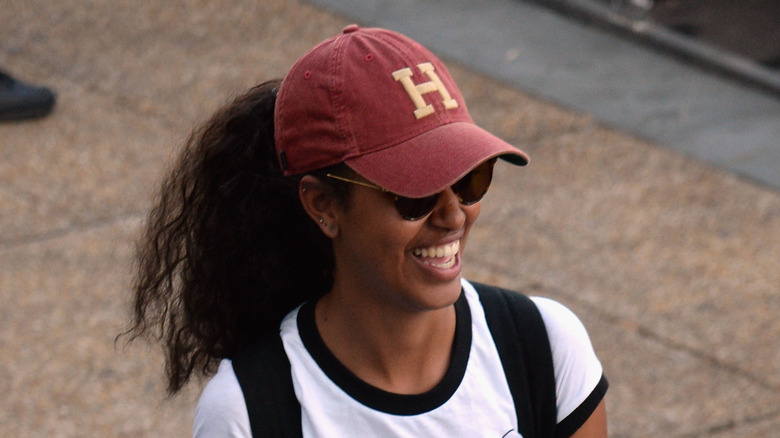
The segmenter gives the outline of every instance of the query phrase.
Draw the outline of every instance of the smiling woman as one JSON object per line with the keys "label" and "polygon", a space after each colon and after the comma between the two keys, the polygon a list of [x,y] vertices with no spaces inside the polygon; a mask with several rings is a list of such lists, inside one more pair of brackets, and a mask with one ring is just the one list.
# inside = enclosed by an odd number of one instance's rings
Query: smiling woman
{"label": "smiling woman", "polygon": [[160,192],[139,248],[132,336],[150,336],[165,345],[170,393],[177,393],[194,373],[213,375],[202,394],[195,416],[195,436],[463,436],[607,436],[603,398],[608,386],[584,328],[577,318],[560,304],[466,281],[461,274],[469,233],[478,217],[497,159],[521,166],[529,163],[526,154],[473,124],[461,94],[445,66],[429,51],[401,34],[381,29],[361,29],[354,25],[312,49],[297,61],[283,80],[260,84],[234,100],[191,136]]}

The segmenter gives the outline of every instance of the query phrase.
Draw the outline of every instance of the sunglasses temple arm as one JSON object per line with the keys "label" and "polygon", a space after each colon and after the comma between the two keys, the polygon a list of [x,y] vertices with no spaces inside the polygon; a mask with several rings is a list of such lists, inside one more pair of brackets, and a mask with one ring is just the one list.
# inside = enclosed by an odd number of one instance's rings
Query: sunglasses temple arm
{"label": "sunglasses temple arm", "polygon": [[383,191],[384,192],[388,192],[387,190],[381,187],[377,186],[373,184],[355,180],[340,176],[329,173],[325,175],[330,178],[345,182],[347,182],[366,187]]}

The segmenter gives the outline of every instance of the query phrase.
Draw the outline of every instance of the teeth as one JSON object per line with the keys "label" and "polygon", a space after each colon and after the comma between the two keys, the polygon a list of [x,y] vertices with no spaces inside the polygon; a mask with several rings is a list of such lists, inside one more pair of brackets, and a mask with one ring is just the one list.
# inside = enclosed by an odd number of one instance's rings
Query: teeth
{"label": "teeth", "polygon": [[452,258],[452,259],[443,264],[452,266],[454,264],[454,260],[453,256],[459,253],[460,241],[456,241],[450,244],[435,247],[421,248],[417,248],[414,250],[414,254],[423,258]]}
{"label": "teeth", "polygon": [[450,268],[450,267],[454,266],[455,262],[455,258],[451,257],[444,263],[438,264],[440,263],[429,263],[433,266],[437,268],[444,269]]}

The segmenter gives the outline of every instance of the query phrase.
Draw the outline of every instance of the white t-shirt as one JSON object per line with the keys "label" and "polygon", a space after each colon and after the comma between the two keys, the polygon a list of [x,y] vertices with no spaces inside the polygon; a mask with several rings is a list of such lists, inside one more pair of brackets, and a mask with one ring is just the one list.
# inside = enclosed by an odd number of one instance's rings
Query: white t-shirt
{"label": "white t-shirt", "polygon": [[[518,437],[514,405],[495,344],[490,334],[479,298],[472,285],[464,280],[463,286],[465,301],[459,300],[460,312],[468,313],[471,324],[471,341],[466,344],[455,341],[452,364],[441,384],[427,393],[418,395],[391,394],[369,386],[344,369],[328,352],[322,351],[312,339],[313,318],[308,327],[298,321],[299,308],[290,313],[282,322],[281,333],[284,347],[291,364],[294,389],[302,408],[301,417],[304,437],[333,437],[356,436],[401,437],[435,436],[468,437],[481,436]],[[556,384],[557,420],[562,421],[578,408],[600,383],[603,371],[584,327],[576,316],[563,305],[545,298],[532,297],[545,323],[551,346]],[[195,415],[194,437],[251,437],[250,423],[242,392],[230,360],[225,359],[202,393]]]}

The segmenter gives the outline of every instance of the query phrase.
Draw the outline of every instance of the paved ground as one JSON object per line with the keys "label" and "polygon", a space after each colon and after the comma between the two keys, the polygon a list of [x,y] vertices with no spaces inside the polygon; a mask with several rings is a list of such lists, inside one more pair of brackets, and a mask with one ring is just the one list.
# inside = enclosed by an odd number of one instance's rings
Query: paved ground
{"label": "paved ground", "polygon": [[[167,161],[190,127],[234,93],[262,79],[283,75],[294,59],[316,42],[339,31],[351,20],[303,2],[276,0],[136,2],[11,0],[0,15],[0,65],[27,80],[53,85],[60,95],[55,114],[39,122],[0,125],[0,382],[0,435],[40,437],[113,436],[188,437],[199,383],[171,401],[164,398],[159,351],[146,345],[114,346],[114,336],[125,324],[131,246],[149,203],[150,192]],[[780,193],[598,121],[591,112],[569,109],[487,75],[445,53],[478,122],[530,152],[534,163],[520,172],[501,167],[470,244],[469,277],[556,298],[573,308],[588,326],[612,384],[607,400],[613,437],[768,437],[780,431],[780,271]],[[506,56],[518,56],[538,43],[530,39]],[[473,7],[473,20],[485,20],[485,8]]]}

